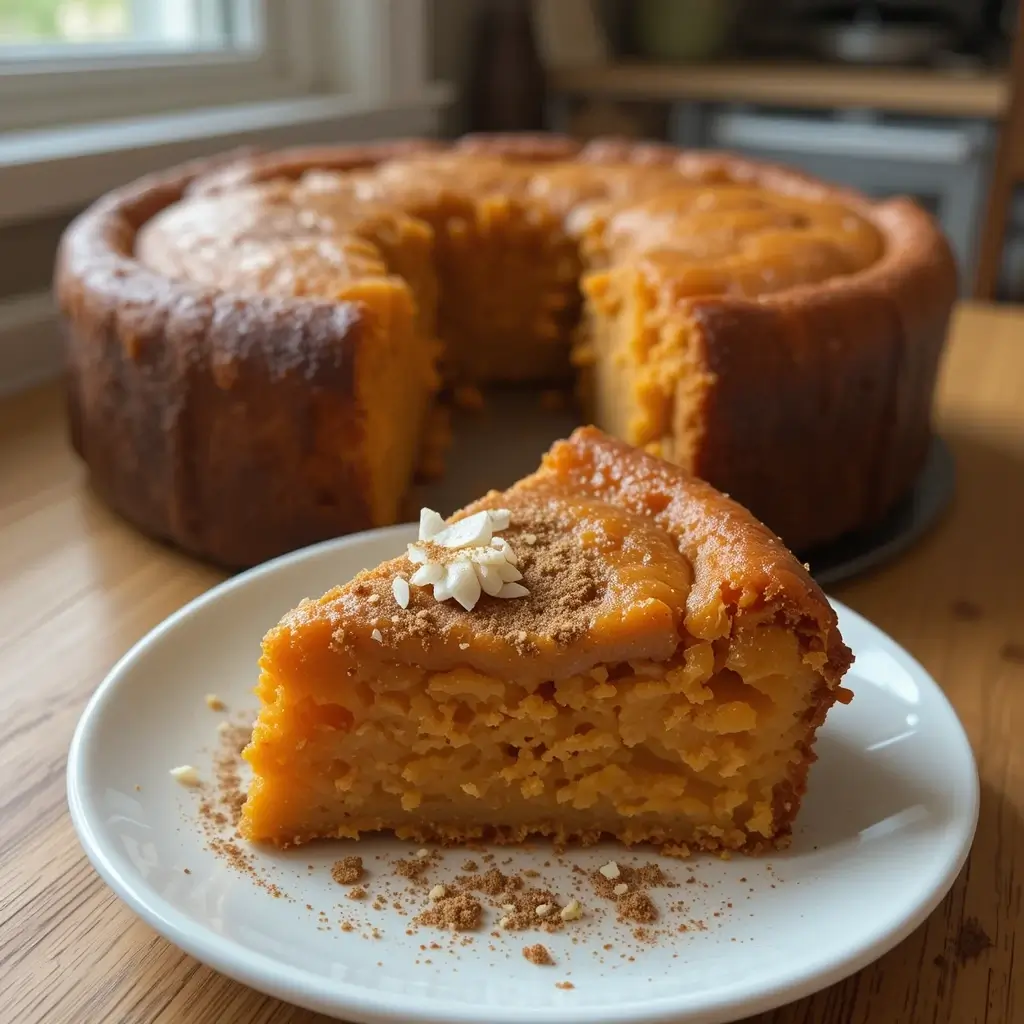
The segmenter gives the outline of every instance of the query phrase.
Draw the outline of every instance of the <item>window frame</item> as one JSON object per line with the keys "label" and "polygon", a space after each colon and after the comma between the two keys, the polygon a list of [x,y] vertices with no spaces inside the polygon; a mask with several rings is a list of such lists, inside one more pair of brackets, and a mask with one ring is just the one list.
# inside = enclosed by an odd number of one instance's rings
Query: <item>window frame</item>
{"label": "window frame", "polygon": [[230,0],[247,26],[244,33],[260,45],[252,50],[202,50],[184,52],[117,44],[86,44],[73,55],[55,55],[53,46],[37,59],[0,57],[0,133],[161,114],[177,111],[292,98],[318,93],[389,98],[425,84],[423,61],[407,61],[401,56],[426,52],[426,0]]}

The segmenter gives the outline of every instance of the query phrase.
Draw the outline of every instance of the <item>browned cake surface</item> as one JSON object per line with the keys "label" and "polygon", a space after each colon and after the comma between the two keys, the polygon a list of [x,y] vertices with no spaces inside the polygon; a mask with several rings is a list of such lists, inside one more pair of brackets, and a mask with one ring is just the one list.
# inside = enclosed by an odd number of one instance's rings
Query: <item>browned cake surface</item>
{"label": "browned cake surface", "polygon": [[[56,283],[71,339],[73,436],[98,486],[117,508],[146,528],[216,560],[242,565],[322,537],[392,521],[411,473],[438,369],[453,382],[565,379],[576,368],[588,418],[619,437],[676,461],[742,501],[799,550],[878,520],[910,486],[928,449],[932,390],[956,283],[949,250],[929,217],[905,200],[877,203],[781,169],[715,154],[682,153],[670,147],[602,140],[584,146],[556,137],[469,138],[449,147],[415,142],[293,151],[182,169],[111,194],[72,226],[62,248]],[[409,386],[396,386],[397,366],[417,365]],[[191,437],[214,437],[208,452],[196,453]]]}
{"label": "browned cake surface", "polygon": [[404,837],[456,839],[491,837],[515,842],[534,832],[590,841],[607,832],[628,842],[651,841],[706,848],[759,849],[785,840],[802,795],[815,731],[836,698],[850,659],[829,604],[793,556],[742,508],[677,468],[588,429],[553,447],[537,474],[462,511],[457,520],[485,508],[508,508],[512,523],[503,535],[516,553],[529,595],[512,601],[483,597],[471,612],[415,586],[406,608],[396,603],[392,581],[416,568],[404,557],[383,564],[289,614],[265,638],[259,693],[264,706],[247,754],[256,774],[242,822],[247,836],[283,844],[390,827]]}

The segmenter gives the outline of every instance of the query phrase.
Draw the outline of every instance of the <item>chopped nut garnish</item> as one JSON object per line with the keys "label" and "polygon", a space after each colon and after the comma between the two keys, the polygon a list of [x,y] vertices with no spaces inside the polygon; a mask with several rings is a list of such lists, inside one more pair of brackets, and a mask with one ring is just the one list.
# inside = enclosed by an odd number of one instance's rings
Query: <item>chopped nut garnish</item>
{"label": "chopped nut garnish", "polygon": [[612,861],[599,868],[600,873],[605,877],[609,879],[619,878],[620,872],[617,863]]}
{"label": "chopped nut garnish", "polygon": [[222,711],[227,707],[223,700],[214,694],[210,693],[205,696],[205,703],[210,710],[217,711]]}
{"label": "chopped nut garnish", "polygon": [[189,787],[198,787],[201,783],[201,779],[196,768],[190,765],[183,765],[171,769],[169,774],[181,785]]}
{"label": "chopped nut garnish", "polygon": [[625,883],[622,883],[615,885],[613,891],[615,895],[625,895],[629,890],[629,886]]}
{"label": "chopped nut garnish", "polygon": [[503,916],[499,922],[500,927],[504,928],[508,928],[512,922],[512,918],[509,916]]}
{"label": "chopped nut garnish", "polygon": [[404,609],[408,607],[410,599],[410,589],[408,581],[402,576],[396,576],[392,583],[392,591],[398,605]]}
{"label": "chopped nut garnish", "polygon": [[525,544],[529,546],[535,545],[537,540],[537,536],[532,533],[527,533],[522,535],[522,539]]}
{"label": "chopped nut garnish", "polygon": [[552,904],[542,904],[537,906],[535,912],[537,916],[543,918],[548,916],[554,908]]}
{"label": "chopped nut garnish", "polygon": [[429,856],[429,850],[425,848],[422,848],[417,851],[415,855],[417,859],[423,859]]}
{"label": "chopped nut garnish", "polygon": [[529,591],[517,581],[522,579],[514,552],[503,538],[493,536],[509,526],[510,512],[506,509],[481,511],[447,526],[437,512],[425,508],[421,510],[419,541],[408,546],[408,558],[418,567],[409,581],[413,586],[433,586],[433,597],[439,602],[454,598],[466,611],[472,611],[483,593],[503,599],[527,596]]}
{"label": "chopped nut garnish", "polygon": [[374,604],[378,603],[380,599],[379,594],[375,593],[371,593],[367,599],[369,603]]}
{"label": "chopped nut garnish", "polygon": [[504,904],[501,909],[507,912],[513,912],[517,909],[514,904],[508,903],[510,904]]}
{"label": "chopped nut garnish", "polygon": [[461,650],[465,650],[469,649],[470,645],[469,643],[460,643],[459,645],[459,649]]}
{"label": "chopped nut garnish", "polygon": [[582,907],[578,900],[574,898],[560,911],[560,918],[566,922],[580,919],[582,916]]}
{"label": "chopped nut garnish", "polygon": [[382,634],[379,629],[376,628],[371,631],[371,638],[379,644],[383,644],[383,638]]}
{"label": "chopped nut garnish", "polygon": [[432,901],[436,901],[445,897],[447,891],[444,885],[438,884],[429,891],[428,898]]}

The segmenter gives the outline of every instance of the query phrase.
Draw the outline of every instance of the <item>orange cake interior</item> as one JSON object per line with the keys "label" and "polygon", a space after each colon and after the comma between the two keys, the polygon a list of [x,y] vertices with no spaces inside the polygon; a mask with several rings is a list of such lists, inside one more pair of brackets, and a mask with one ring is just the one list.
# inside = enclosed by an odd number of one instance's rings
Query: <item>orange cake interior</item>
{"label": "orange cake interior", "polygon": [[408,155],[355,171],[310,170],[296,180],[275,179],[187,197],[158,214],[138,233],[136,255],[159,273],[243,295],[299,296],[352,302],[375,341],[357,351],[358,409],[366,424],[365,472],[374,495],[373,524],[396,522],[400,498],[407,490],[436,381],[433,365],[453,383],[568,380],[572,347],[588,418],[616,436],[694,468],[714,379],[690,304],[699,296],[760,296],[855,273],[877,260],[883,248],[878,230],[856,212],[819,194],[802,198],[723,178],[708,182],[686,177],[686,167],[541,161],[452,150]]}
{"label": "orange cake interior", "polygon": [[245,755],[255,773],[240,825],[246,838],[283,845],[384,830],[415,840],[521,840],[532,834],[590,842],[608,834],[628,843],[652,841],[676,853],[695,848],[757,851],[784,843],[804,792],[815,733],[833,702],[848,696],[839,684],[852,659],[839,634],[834,612],[804,569],[776,538],[739,506],[675,466],[585,427],[551,449],[537,472],[503,493],[493,492],[449,520],[460,529],[426,530],[405,555],[368,570],[316,600],[304,601],[265,636],[261,661],[260,714]]}

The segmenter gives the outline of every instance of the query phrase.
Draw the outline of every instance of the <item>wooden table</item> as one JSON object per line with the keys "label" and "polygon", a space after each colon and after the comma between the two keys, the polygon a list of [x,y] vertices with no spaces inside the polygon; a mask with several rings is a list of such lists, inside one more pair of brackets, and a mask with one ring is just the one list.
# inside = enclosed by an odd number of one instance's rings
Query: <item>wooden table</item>
{"label": "wooden table", "polygon": [[[118,656],[157,622],[219,579],[218,573],[140,537],[93,500],[81,467],[66,446],[60,389],[51,385],[0,404],[0,819],[0,1021],[79,1024],[248,1024],[323,1021],[221,977],[164,941],[120,904],[95,875],[78,845],[65,808],[65,752],[86,699]],[[957,316],[938,407],[938,426],[955,451],[959,487],[952,512],[936,530],[894,565],[838,589],[837,594],[915,653],[950,696],[970,735],[980,765],[983,800],[979,830],[968,865],[941,907],[903,945],[846,982],[759,1020],[759,1024],[1018,1024],[1024,1020],[1024,953],[1014,976],[1015,938],[1024,932],[1024,490],[1024,311],[967,306]]]}

